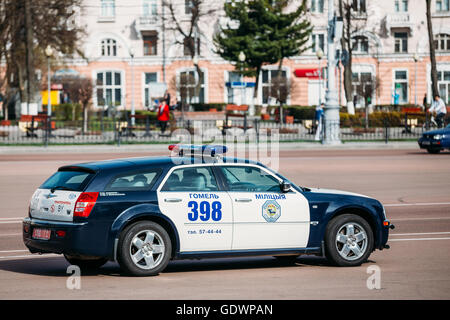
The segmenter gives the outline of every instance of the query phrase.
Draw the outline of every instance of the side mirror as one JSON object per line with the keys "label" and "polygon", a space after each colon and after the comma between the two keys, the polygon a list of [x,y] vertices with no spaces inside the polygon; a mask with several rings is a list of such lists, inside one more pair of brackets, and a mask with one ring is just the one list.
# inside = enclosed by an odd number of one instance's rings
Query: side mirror
{"label": "side mirror", "polygon": [[280,188],[283,193],[286,193],[290,191],[291,189],[291,184],[288,182],[287,181],[283,181],[280,185]]}

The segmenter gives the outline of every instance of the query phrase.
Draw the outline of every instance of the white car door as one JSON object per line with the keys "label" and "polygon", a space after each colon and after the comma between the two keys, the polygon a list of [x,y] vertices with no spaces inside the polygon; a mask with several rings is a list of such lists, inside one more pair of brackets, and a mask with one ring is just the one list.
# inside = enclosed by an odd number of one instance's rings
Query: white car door
{"label": "white car door", "polygon": [[194,165],[178,166],[171,169],[157,190],[158,201],[161,212],[173,221],[178,231],[180,242],[180,252],[205,251],[219,251],[231,249],[232,233],[232,206],[230,198],[227,192],[219,190],[216,178],[213,173],[212,165]]}
{"label": "white car door", "polygon": [[220,169],[226,182],[233,205],[233,235],[232,250],[305,248],[308,242],[310,223],[310,215],[308,201],[301,193],[293,189],[286,193],[282,193],[280,189],[281,180],[267,169],[251,164],[223,164],[217,165]]}

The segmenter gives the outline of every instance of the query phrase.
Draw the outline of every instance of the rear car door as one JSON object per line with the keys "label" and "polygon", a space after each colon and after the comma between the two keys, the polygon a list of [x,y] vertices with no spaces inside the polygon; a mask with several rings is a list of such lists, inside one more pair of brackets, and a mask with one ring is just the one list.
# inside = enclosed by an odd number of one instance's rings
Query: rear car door
{"label": "rear car door", "polygon": [[227,185],[227,189],[233,203],[233,239],[232,250],[260,249],[306,248],[309,239],[310,217],[308,201],[301,193],[293,189],[286,193],[281,193],[280,186],[282,180],[266,169],[260,166],[245,164],[226,164],[217,166],[221,171]]}
{"label": "rear car door", "polygon": [[62,170],[55,173],[36,190],[31,199],[29,212],[31,217],[34,218],[46,220],[71,222],[73,220],[75,205],[77,200],[84,189],[94,176],[93,172],[84,171],[80,169],[78,170]]}
{"label": "rear car door", "polygon": [[175,223],[180,239],[180,252],[230,250],[232,238],[232,204],[227,192],[219,190],[218,184],[211,165],[189,165],[185,166],[178,166],[171,169],[162,182],[157,191],[159,208],[163,214],[167,216]]}

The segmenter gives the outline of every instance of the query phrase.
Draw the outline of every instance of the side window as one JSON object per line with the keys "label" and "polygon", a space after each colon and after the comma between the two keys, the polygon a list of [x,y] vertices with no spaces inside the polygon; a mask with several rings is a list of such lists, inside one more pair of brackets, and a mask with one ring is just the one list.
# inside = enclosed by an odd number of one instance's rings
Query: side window
{"label": "side window", "polygon": [[160,169],[151,169],[147,170],[130,172],[114,177],[105,189],[105,191],[132,191],[147,190],[151,188],[158,177],[161,171]]}
{"label": "side window", "polygon": [[190,167],[186,168],[182,168],[174,170],[169,177],[161,190],[166,191],[218,191],[216,180],[212,172],[210,167]]}
{"label": "side window", "polygon": [[220,167],[226,179],[228,185],[229,191],[254,192],[280,192],[280,182],[275,178],[269,174],[262,170],[256,167],[244,166],[224,166]]}

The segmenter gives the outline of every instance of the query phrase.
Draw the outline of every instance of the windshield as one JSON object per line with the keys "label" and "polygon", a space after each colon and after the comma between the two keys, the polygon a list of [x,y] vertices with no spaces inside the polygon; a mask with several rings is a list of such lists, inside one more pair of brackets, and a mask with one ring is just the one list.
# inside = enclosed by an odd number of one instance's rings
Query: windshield
{"label": "windshield", "polygon": [[86,186],[94,175],[91,173],[79,171],[59,171],[54,174],[46,181],[42,184],[40,188],[43,189],[65,190],[72,191],[83,191]]}

